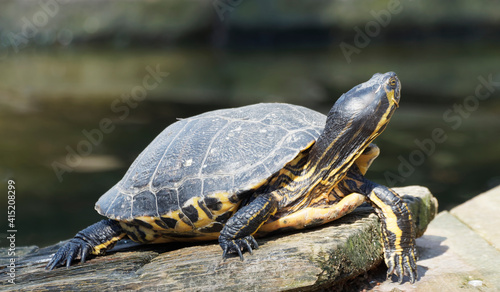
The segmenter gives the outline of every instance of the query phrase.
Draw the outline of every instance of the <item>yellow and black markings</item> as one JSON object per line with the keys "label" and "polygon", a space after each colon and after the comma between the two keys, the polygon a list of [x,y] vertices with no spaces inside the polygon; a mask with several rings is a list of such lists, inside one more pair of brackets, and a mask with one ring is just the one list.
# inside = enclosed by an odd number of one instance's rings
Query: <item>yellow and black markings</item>
{"label": "yellow and black markings", "polygon": [[104,253],[107,250],[111,249],[116,243],[117,242],[126,236],[126,233],[122,233],[121,235],[113,237],[109,240],[92,248],[92,254],[96,255],[100,255]]}
{"label": "yellow and black markings", "polygon": [[240,203],[237,198],[226,193],[215,193],[204,198],[198,197],[192,198],[183,204],[182,208],[157,217],[151,216],[141,216],[129,221],[121,221],[120,224],[132,240],[143,243],[160,243],[174,241],[201,240],[212,240],[217,238],[226,221],[231,217],[238,208]]}

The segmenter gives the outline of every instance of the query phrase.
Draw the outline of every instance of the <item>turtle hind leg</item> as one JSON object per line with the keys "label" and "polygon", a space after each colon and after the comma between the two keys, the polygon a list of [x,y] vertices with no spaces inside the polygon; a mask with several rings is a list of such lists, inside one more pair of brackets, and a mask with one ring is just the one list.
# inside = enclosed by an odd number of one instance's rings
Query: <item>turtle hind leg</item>
{"label": "turtle hind leg", "polygon": [[47,264],[46,269],[51,270],[64,264],[68,267],[70,266],[72,261],[79,256],[82,263],[84,263],[89,254],[99,255],[104,253],[108,249],[112,248],[116,242],[123,238],[126,234],[125,232],[117,221],[109,219],[105,219],[86,228],[77,233],[74,238],[73,238],[59,249],[54,255],[49,263]]}

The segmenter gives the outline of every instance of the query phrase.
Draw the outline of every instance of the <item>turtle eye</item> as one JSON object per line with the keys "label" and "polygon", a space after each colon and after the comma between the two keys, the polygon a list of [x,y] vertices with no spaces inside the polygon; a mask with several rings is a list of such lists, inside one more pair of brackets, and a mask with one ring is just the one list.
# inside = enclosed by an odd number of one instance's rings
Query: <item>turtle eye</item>
{"label": "turtle eye", "polygon": [[390,79],[389,83],[391,87],[396,87],[397,83],[396,79],[394,77]]}

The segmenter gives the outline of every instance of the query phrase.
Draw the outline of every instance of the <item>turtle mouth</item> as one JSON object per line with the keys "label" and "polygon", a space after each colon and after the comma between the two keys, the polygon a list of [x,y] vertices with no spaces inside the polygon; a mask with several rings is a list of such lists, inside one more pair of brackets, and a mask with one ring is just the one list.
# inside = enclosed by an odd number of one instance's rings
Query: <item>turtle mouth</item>
{"label": "turtle mouth", "polygon": [[396,106],[397,109],[399,107],[399,103],[401,94],[401,85],[398,80],[398,85],[396,89],[394,89],[394,93],[392,97],[392,101]]}
{"label": "turtle mouth", "polygon": [[393,96],[391,99],[394,104],[395,104],[396,108],[400,107],[399,106],[399,101]]}
{"label": "turtle mouth", "polygon": [[396,107],[397,108],[399,107],[400,95],[400,86],[397,86],[397,87],[393,89],[390,95],[388,96],[390,100]]}
{"label": "turtle mouth", "polygon": [[393,90],[390,91],[386,90],[386,99],[389,104],[390,107],[395,106],[397,109],[399,106],[399,95],[397,95],[397,91]]}

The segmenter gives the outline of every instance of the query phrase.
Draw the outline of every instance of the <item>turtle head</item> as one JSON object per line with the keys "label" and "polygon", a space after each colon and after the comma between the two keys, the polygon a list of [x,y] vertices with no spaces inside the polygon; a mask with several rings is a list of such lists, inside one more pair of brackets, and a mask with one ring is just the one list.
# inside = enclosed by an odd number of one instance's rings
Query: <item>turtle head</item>
{"label": "turtle head", "polygon": [[384,113],[392,113],[399,105],[401,84],[398,78],[394,72],[390,72],[383,74],[377,73],[373,75],[371,79],[363,83],[356,86],[340,97],[330,111],[329,117],[338,120],[339,117],[345,117],[361,119],[369,119],[376,123],[385,116]]}
{"label": "turtle head", "polygon": [[389,121],[395,109],[399,106],[401,85],[397,75],[393,72],[389,72],[384,74],[374,74],[370,80],[356,86],[340,97],[334,105],[328,114],[327,127],[335,132],[347,128],[354,129],[365,139],[372,140],[381,133]]}
{"label": "turtle head", "polygon": [[401,84],[397,76],[394,72],[388,72],[384,74],[378,73],[374,74],[370,80],[353,88],[350,92],[353,91],[352,95],[358,98],[360,103],[366,106],[371,105],[379,105],[383,107],[391,108],[393,110],[399,106]]}

